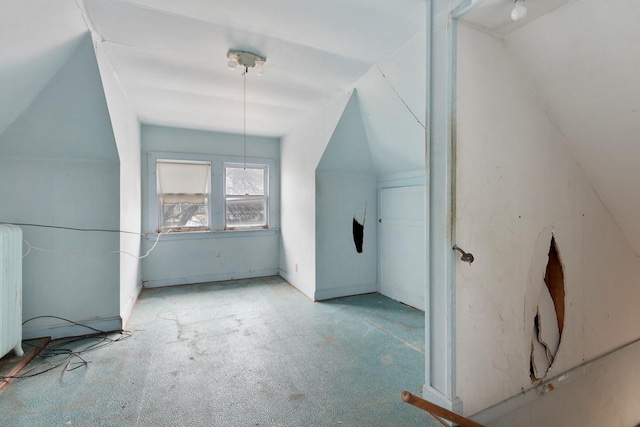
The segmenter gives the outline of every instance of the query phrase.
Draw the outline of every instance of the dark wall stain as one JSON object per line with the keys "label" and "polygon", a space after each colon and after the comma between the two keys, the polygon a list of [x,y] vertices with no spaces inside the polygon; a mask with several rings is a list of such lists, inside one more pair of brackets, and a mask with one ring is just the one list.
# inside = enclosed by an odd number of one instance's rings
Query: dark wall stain
{"label": "dark wall stain", "polygon": [[362,253],[363,251],[364,224],[360,224],[354,216],[353,219],[353,237],[357,253]]}

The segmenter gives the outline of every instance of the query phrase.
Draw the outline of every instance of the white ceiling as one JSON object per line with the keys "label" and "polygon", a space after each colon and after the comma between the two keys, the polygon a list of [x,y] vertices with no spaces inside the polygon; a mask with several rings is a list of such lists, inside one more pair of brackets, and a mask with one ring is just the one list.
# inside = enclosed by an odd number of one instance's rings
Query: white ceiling
{"label": "white ceiling", "polygon": [[243,131],[243,80],[241,66],[231,71],[227,66],[227,53],[229,49],[250,51],[267,58],[264,76],[258,77],[252,69],[247,76],[247,133],[256,135],[283,136],[303,119],[329,102],[363,75],[375,64],[398,50],[425,25],[425,0],[327,0],[320,2],[292,0],[215,0],[83,0],[86,17],[132,103],[141,121],[146,123],[238,133]]}
{"label": "white ceiling", "polygon": [[524,4],[527,9],[527,15],[522,19],[517,21],[513,21],[510,16],[515,2],[514,0],[482,0],[482,2],[475,7],[462,18],[463,21],[496,36],[501,37],[517,29],[522,27],[551,12],[566,3],[573,0],[524,0]]}

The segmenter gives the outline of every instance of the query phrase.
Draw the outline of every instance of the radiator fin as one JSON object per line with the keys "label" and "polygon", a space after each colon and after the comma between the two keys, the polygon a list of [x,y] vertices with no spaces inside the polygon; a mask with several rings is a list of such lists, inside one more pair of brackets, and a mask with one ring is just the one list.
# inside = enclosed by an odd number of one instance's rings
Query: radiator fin
{"label": "radiator fin", "polygon": [[14,225],[0,225],[0,358],[13,349],[18,357],[23,355],[21,344],[22,340],[22,230]]}

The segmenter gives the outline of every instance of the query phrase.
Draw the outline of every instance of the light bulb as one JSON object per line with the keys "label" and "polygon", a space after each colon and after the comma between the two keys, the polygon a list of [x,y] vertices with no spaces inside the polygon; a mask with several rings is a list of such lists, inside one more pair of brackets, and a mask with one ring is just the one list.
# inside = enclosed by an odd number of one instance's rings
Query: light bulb
{"label": "light bulb", "polygon": [[524,0],[516,0],[514,8],[512,10],[511,14],[511,18],[513,21],[517,21],[525,17],[527,13],[527,9],[525,5],[524,4]]}
{"label": "light bulb", "polygon": [[238,63],[238,61],[234,58],[230,58],[228,62],[228,67],[231,69],[235,69],[237,67]]}
{"label": "light bulb", "polygon": [[264,61],[256,60],[255,65],[256,74],[259,76],[262,76],[264,72]]}

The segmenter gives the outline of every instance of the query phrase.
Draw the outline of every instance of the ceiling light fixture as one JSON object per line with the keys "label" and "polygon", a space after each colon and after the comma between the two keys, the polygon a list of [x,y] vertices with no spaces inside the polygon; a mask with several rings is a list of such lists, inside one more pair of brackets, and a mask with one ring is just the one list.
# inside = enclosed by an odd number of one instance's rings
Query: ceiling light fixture
{"label": "ceiling light fixture", "polygon": [[515,0],[515,4],[514,7],[511,12],[511,18],[513,21],[517,21],[525,17],[527,13],[527,8],[524,3],[524,0]]}
{"label": "ceiling light fixture", "polygon": [[256,54],[250,52],[231,50],[229,50],[227,55],[229,68],[234,69],[240,64],[246,72],[250,68],[255,68],[258,75],[262,75],[264,72],[264,65],[267,59]]}
{"label": "ceiling light fixture", "polygon": [[250,52],[229,50],[227,55],[229,68],[234,69],[239,65],[241,65],[243,70],[242,74],[243,78],[243,136],[244,158],[244,169],[246,169],[246,88],[246,78],[249,68],[255,68],[257,75],[261,76],[264,72],[264,65],[267,59]]}

